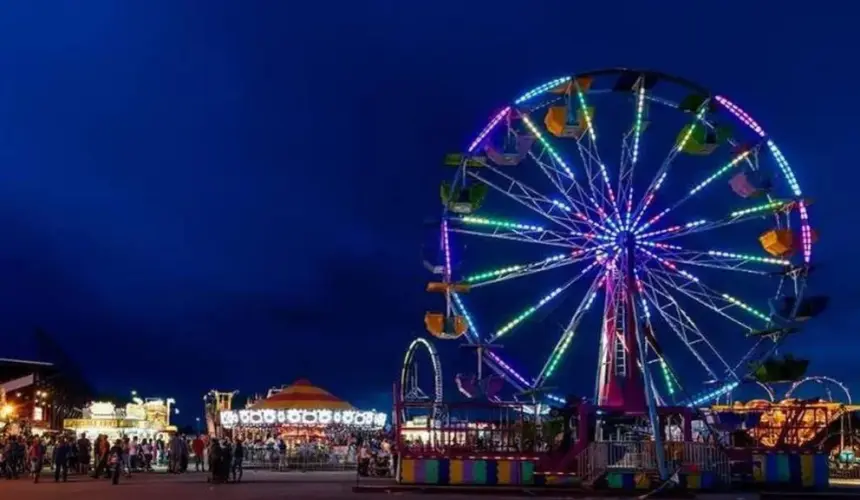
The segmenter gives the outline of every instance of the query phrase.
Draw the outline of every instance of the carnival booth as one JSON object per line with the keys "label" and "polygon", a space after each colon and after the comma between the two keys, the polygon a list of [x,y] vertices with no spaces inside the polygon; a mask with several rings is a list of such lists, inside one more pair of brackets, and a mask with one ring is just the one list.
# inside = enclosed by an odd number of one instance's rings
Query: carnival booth
{"label": "carnival booth", "polygon": [[77,419],[66,419],[63,425],[64,429],[72,431],[77,435],[85,432],[90,439],[100,434],[106,435],[112,441],[124,436],[141,439],[166,438],[171,434],[176,432],[176,427],[169,424],[170,400],[154,399],[143,400],[136,397],[133,402],[126,404],[124,408],[109,402],[92,402],[83,411],[83,418]]}
{"label": "carnival booth", "polygon": [[347,432],[380,429],[385,426],[388,417],[385,413],[359,410],[325,390],[313,385],[307,380],[301,379],[290,385],[278,390],[271,390],[267,398],[250,402],[247,408],[239,410],[221,410],[220,415],[220,423],[222,427],[246,439],[275,438],[283,439],[288,446],[317,441],[329,441]]}

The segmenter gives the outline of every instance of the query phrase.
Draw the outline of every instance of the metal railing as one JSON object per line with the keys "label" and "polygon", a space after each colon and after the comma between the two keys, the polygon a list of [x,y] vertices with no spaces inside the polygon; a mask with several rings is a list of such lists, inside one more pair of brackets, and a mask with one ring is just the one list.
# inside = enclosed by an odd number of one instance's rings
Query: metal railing
{"label": "metal railing", "polygon": [[[655,443],[644,441],[606,441],[592,443],[580,454],[577,466],[579,475],[586,481],[594,480],[605,472],[618,470],[657,471],[659,467]],[[721,449],[711,444],[687,442],[668,442],[663,444],[667,470],[673,471],[680,468],[682,472],[696,471],[701,472],[706,471],[715,473],[720,481],[727,485],[731,479],[731,475],[729,459]]]}
{"label": "metal railing", "polygon": [[246,449],[242,465],[247,469],[262,469],[282,471],[291,470],[302,470],[306,471],[317,470],[327,470],[331,471],[342,470],[355,470],[357,466],[355,453],[341,453],[326,451],[289,452],[282,454],[276,450],[260,449]]}

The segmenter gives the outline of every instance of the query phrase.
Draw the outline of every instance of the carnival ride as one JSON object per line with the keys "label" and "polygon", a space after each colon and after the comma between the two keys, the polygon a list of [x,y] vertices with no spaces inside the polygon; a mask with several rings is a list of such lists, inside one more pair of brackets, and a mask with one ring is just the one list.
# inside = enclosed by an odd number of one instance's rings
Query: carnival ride
{"label": "carnival ride", "polygon": [[[579,406],[580,414],[635,415],[650,423],[653,439],[660,442],[662,415],[689,417],[691,412],[747,385],[792,383],[804,378],[809,361],[787,354],[786,340],[800,333],[806,321],[822,313],[829,297],[810,293],[813,243],[818,239],[809,219],[810,198],[806,198],[785,156],[762,126],[734,102],[686,79],[649,70],[605,69],[554,79],[525,93],[495,114],[463,153],[448,154],[443,162],[454,169],[451,180],[441,184],[442,215],[438,222],[440,252],[427,291],[440,297],[439,308],[425,313],[426,330],[439,340],[464,339],[477,352],[479,369],[472,387],[481,386],[483,365],[527,399]],[[579,298],[543,365],[533,377],[524,375],[494,349],[533,316],[563,303],[570,295]],[[594,398],[574,403],[547,390],[575,336],[583,331],[583,319],[603,294]],[[508,319],[492,317],[505,312],[501,304],[477,308],[485,324],[504,319],[496,329],[482,333],[464,298],[536,274],[556,275],[557,282],[546,294]],[[506,254],[501,242],[515,243],[518,255],[539,249],[557,251],[530,261],[484,270],[462,256],[470,242],[499,243],[481,255]],[[614,135],[619,148],[617,162],[608,160],[605,149]],[[522,298],[524,287],[508,287],[508,297]],[[749,241],[757,243],[760,250],[735,250]],[[691,373],[689,359],[701,367],[698,375]]]}
{"label": "carnival ride", "polygon": [[[407,349],[402,366],[399,387],[400,392],[399,399],[405,402],[431,402],[431,418],[438,418],[443,398],[443,384],[441,364],[435,347],[424,338],[415,338]],[[419,350],[426,351],[432,373],[432,397],[422,388],[419,382],[419,364],[416,359]],[[405,421],[408,417],[404,407],[402,417]]]}
{"label": "carnival ride", "polygon": [[[791,384],[781,397],[776,396],[775,391],[770,387],[768,399],[755,399],[750,401],[711,406],[709,414],[714,430],[728,433],[742,431],[753,440],[753,446],[786,450],[817,450],[839,453],[846,449],[854,449],[855,443],[851,415],[860,410],[860,405],[854,405],[850,392],[846,386],[833,378],[821,376],[806,377]],[[804,384],[816,383],[825,397],[794,398],[795,391]],[[829,445],[825,442],[834,437],[840,438]],[[833,397],[835,389],[844,399]]]}

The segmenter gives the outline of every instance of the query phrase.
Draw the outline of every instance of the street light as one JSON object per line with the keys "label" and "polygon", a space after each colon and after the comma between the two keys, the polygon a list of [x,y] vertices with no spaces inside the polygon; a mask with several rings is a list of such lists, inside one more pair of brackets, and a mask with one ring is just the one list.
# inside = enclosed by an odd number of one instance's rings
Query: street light
{"label": "street light", "polygon": [[196,417],[196,424],[197,434],[199,435],[201,432],[201,419],[200,417]]}
{"label": "street light", "polygon": [[167,422],[166,422],[168,426],[170,425],[171,405],[175,403],[175,399],[171,398],[167,398],[166,400],[167,410],[167,417],[166,415]]}

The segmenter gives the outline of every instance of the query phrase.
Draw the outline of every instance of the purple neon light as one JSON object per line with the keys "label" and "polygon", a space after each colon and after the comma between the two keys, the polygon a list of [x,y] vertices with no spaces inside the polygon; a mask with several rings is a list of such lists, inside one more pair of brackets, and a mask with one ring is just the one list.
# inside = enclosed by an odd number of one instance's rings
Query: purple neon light
{"label": "purple neon light", "polygon": [[511,111],[511,106],[505,108],[496,115],[492,119],[473,142],[469,145],[468,152],[472,153],[487,136]]}
{"label": "purple neon light", "polygon": [[445,282],[450,282],[451,278],[451,256],[449,240],[448,222],[447,219],[442,221],[442,235],[443,247],[445,259],[445,268],[444,272]]}

